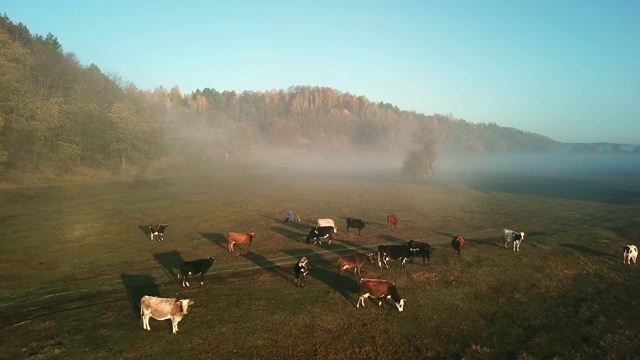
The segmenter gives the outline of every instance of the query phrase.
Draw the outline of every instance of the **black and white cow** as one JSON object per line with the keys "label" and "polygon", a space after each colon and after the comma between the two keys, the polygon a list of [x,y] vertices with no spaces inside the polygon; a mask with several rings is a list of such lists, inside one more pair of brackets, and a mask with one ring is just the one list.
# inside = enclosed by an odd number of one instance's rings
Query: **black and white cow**
{"label": "black and white cow", "polygon": [[346,220],[347,224],[347,231],[348,233],[350,228],[358,229],[358,235],[360,235],[361,230],[364,229],[365,225],[369,222],[366,220],[356,219],[348,217],[347,218]]}
{"label": "black and white cow", "polygon": [[381,270],[383,262],[387,269],[389,268],[387,262],[388,260],[401,261],[401,268],[405,268],[404,267],[406,260],[412,257],[412,253],[410,249],[407,245],[378,245],[378,265]]}
{"label": "black and white cow", "polygon": [[525,237],[525,233],[523,232],[518,232],[511,230],[507,229],[503,229],[502,234],[505,249],[506,247],[507,249],[507,244],[509,241],[513,241],[513,251],[519,251],[519,247],[521,243],[524,239]]}
{"label": "black and white cow", "polygon": [[152,224],[150,225],[149,226],[149,230],[150,238],[152,241],[155,234],[158,238],[158,241],[163,241],[163,237],[165,230],[170,226],[167,224]]}
{"label": "black and white cow", "polygon": [[408,246],[410,250],[411,256],[411,263],[414,257],[423,257],[423,265],[425,264],[430,265],[430,259],[433,249],[430,244],[426,243],[419,242],[412,240],[408,241]]}
{"label": "black and white cow", "polygon": [[179,273],[177,278],[182,279],[182,287],[190,286],[188,282],[188,276],[190,275],[194,276],[200,274],[200,282],[203,286],[203,277],[214,263],[216,261],[212,256],[207,259],[203,259],[191,261],[187,261],[182,263],[179,268]]}
{"label": "black and white cow", "polygon": [[626,264],[631,264],[631,263],[635,264],[637,259],[638,251],[637,247],[634,245],[627,245],[623,247],[623,263]]}
{"label": "black and white cow", "polygon": [[305,241],[307,244],[311,242],[321,244],[321,239],[328,237],[328,243],[331,244],[333,240],[334,226],[323,226],[319,227],[312,227],[308,235],[306,236]]}
{"label": "black and white cow", "polygon": [[304,287],[304,283],[306,279],[306,276],[308,272],[308,261],[306,257],[303,257],[295,264],[294,269],[294,273],[296,277],[298,287]]}

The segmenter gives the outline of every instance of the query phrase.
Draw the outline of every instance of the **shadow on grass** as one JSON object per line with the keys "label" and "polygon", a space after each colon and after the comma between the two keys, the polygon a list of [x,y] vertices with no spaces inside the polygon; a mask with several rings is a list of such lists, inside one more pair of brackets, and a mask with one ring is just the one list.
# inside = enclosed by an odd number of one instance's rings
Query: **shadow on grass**
{"label": "shadow on grass", "polygon": [[382,240],[395,244],[399,244],[406,245],[408,241],[404,239],[399,238],[391,235],[385,234],[381,234],[377,236]]}
{"label": "shadow on grass", "polygon": [[[283,250],[283,252],[296,259],[306,256],[308,260],[309,272],[307,276],[318,280],[324,284],[330,289],[337,292],[349,302],[355,306],[357,304],[350,294],[358,292],[358,285],[357,281],[349,277],[341,277],[337,271],[337,263],[330,262],[321,255],[310,249],[293,249],[289,250]],[[293,275],[293,264],[290,271]]]}
{"label": "shadow on grass", "polygon": [[170,277],[172,280],[177,281],[177,274],[174,269],[178,269],[179,267],[184,261],[183,257],[176,251],[174,250],[169,252],[157,253],[153,255],[154,259],[162,266],[164,271],[166,275]]}
{"label": "shadow on grass", "polygon": [[225,250],[228,250],[228,241],[227,236],[221,233],[213,233],[199,232],[200,235],[214,244],[217,245]]}
{"label": "shadow on grass", "polygon": [[160,293],[154,277],[150,275],[142,275],[122,273],[120,276],[122,282],[129,300],[134,317],[140,318],[140,302],[142,297],[146,295],[159,297]]}
{"label": "shadow on grass", "polygon": [[596,256],[601,257],[612,258],[616,258],[616,256],[612,255],[612,254],[601,251],[594,249],[582,245],[567,243],[563,243],[565,244],[560,244],[561,246],[574,250],[582,252],[587,254]]}
{"label": "shadow on grass", "polygon": [[293,240],[297,242],[304,242],[304,240],[310,229],[307,229],[307,231],[305,234],[301,234],[292,230],[292,229],[284,227],[271,227],[270,230],[286,238]]}
{"label": "shadow on grass", "polygon": [[144,224],[146,225],[138,225],[138,229],[144,234],[145,234],[146,238],[149,238],[150,240],[149,228],[149,224]]}
{"label": "shadow on grass", "polygon": [[293,263],[291,266],[291,271],[287,271],[282,268],[271,260],[264,257],[263,256],[253,252],[248,252],[245,254],[241,256],[243,256],[254,264],[262,269],[271,273],[283,279],[292,284],[296,284],[293,274]]}

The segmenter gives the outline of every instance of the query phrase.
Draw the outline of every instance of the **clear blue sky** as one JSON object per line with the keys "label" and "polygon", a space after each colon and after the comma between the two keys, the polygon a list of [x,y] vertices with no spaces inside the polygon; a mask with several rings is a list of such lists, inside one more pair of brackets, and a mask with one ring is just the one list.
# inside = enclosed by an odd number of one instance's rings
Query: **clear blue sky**
{"label": "clear blue sky", "polygon": [[94,63],[107,73],[114,73],[145,91],[161,86],[169,89],[177,84],[184,93],[210,87],[218,90],[257,91],[286,89],[294,85],[324,86],[396,105],[400,108],[426,114],[441,113],[476,122],[490,122],[542,134],[563,142],[614,142],[640,144],[640,0],[466,0],[454,1],[264,0],[253,1],[67,0],[0,0],[0,13],[4,13],[15,23],[22,22],[35,34],[57,36],[65,51],[75,53],[83,65]]}

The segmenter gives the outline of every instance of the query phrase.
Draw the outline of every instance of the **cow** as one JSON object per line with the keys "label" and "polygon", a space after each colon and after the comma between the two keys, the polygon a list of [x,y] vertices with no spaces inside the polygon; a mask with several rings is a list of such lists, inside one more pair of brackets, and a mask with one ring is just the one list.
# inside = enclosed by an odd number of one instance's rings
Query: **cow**
{"label": "cow", "polygon": [[256,236],[256,232],[246,233],[228,232],[228,252],[234,252],[233,244],[235,243],[240,245],[244,245],[244,252],[246,253],[250,244],[251,244],[253,240]]}
{"label": "cow", "polygon": [[306,257],[302,257],[295,265],[294,267],[294,271],[296,278],[298,287],[304,287],[304,283],[306,279],[306,276],[308,272],[308,265],[307,263],[308,261]]}
{"label": "cow", "polygon": [[513,251],[518,251],[519,253],[519,248],[521,243],[524,239],[525,237],[525,233],[523,232],[518,232],[511,230],[507,229],[503,229],[502,234],[503,239],[504,247],[507,248],[507,244],[509,241],[513,241]]}
{"label": "cow", "polygon": [[212,256],[207,259],[203,259],[191,261],[187,261],[182,263],[179,268],[179,273],[177,278],[182,279],[182,286],[186,287],[190,286],[188,282],[188,276],[191,275],[195,277],[196,275],[200,274],[200,282],[203,286],[203,276],[208,272],[209,268],[213,265],[216,260]]}
{"label": "cow", "polygon": [[164,298],[149,296],[143,296],[140,302],[141,316],[143,324],[143,329],[150,331],[149,318],[152,317],[157,320],[162,320],[171,319],[173,331],[173,334],[177,334],[178,330],[178,324],[187,313],[189,306],[194,304],[193,300],[187,299],[178,300],[175,298]]}
{"label": "cow", "polygon": [[354,268],[354,274],[360,274],[360,268],[364,265],[366,261],[371,262],[373,261],[373,253],[369,253],[365,254],[360,253],[350,255],[342,256],[338,257],[338,266],[340,275],[341,277],[343,271],[350,268]]}
{"label": "cow", "polygon": [[356,219],[348,217],[347,218],[346,220],[347,224],[347,232],[349,232],[349,229],[352,228],[358,229],[358,234],[359,236],[362,229],[363,229],[368,221],[366,220]]}
{"label": "cow", "polygon": [[402,312],[404,304],[406,300],[401,298],[394,283],[387,280],[377,279],[370,279],[364,278],[359,280],[359,288],[357,308],[362,304],[363,308],[365,305],[364,300],[368,297],[379,299],[378,305],[381,306],[384,299],[386,298],[392,300],[399,311]]}
{"label": "cow", "polygon": [[432,248],[430,244],[426,243],[419,242],[412,240],[408,241],[408,246],[410,250],[411,258],[412,263],[414,257],[419,256],[423,258],[423,265],[425,264],[430,265],[430,260],[431,254],[434,249]]}
{"label": "cow", "polygon": [[627,245],[623,247],[623,263],[626,264],[631,264],[631,263],[635,264],[637,259],[638,251],[637,247],[634,245]]}
{"label": "cow", "polygon": [[317,223],[316,226],[319,227],[330,226],[334,228],[334,232],[337,233],[337,227],[335,224],[334,220],[330,219],[317,219]]}
{"label": "cow", "polygon": [[150,238],[153,242],[153,238],[155,234],[158,238],[158,241],[163,241],[163,237],[165,230],[170,226],[167,224],[154,224],[156,223],[149,225],[149,230]]}
{"label": "cow", "polygon": [[382,262],[388,270],[387,260],[397,260],[401,261],[401,268],[404,268],[405,263],[412,255],[410,249],[407,245],[378,245],[378,265],[380,269],[382,269]]}
{"label": "cow", "polygon": [[389,229],[395,229],[397,225],[399,218],[398,216],[394,214],[391,214],[387,216],[387,222]]}
{"label": "cow", "polygon": [[451,241],[451,245],[453,249],[455,254],[461,255],[461,252],[465,245],[465,241],[462,235],[454,235]]}
{"label": "cow", "polygon": [[333,237],[334,229],[332,226],[323,226],[319,227],[313,227],[308,234],[305,239],[305,243],[309,244],[312,239],[314,244],[319,243],[321,246],[321,239],[328,237],[328,243],[331,244],[334,239]]}

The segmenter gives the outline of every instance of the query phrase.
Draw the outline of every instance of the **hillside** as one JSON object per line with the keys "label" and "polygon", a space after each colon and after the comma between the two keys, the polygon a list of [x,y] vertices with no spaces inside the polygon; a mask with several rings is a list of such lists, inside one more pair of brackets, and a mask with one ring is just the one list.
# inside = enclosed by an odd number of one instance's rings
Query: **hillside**
{"label": "hillside", "polygon": [[402,110],[389,103],[369,101],[365,96],[346,93],[327,87],[293,86],[286,90],[255,92],[218,91],[210,87],[190,93],[182,93],[177,85],[168,91],[163,87],[144,91],[112,74],[104,74],[96,64],[82,65],[73,52],[65,52],[53,33],[46,36],[32,35],[24,24],[15,24],[5,15],[0,18],[0,159],[0,176],[34,173],[63,176],[83,168],[96,171],[137,173],[165,157],[181,158],[183,149],[190,148],[194,141],[209,145],[202,151],[228,153],[245,157],[266,146],[316,152],[401,156],[406,153],[413,129],[422,122],[429,125],[441,153],[484,154],[519,152],[535,152],[556,149],[559,143],[545,136],[494,124],[474,123],[448,115],[434,114],[428,115]]}

